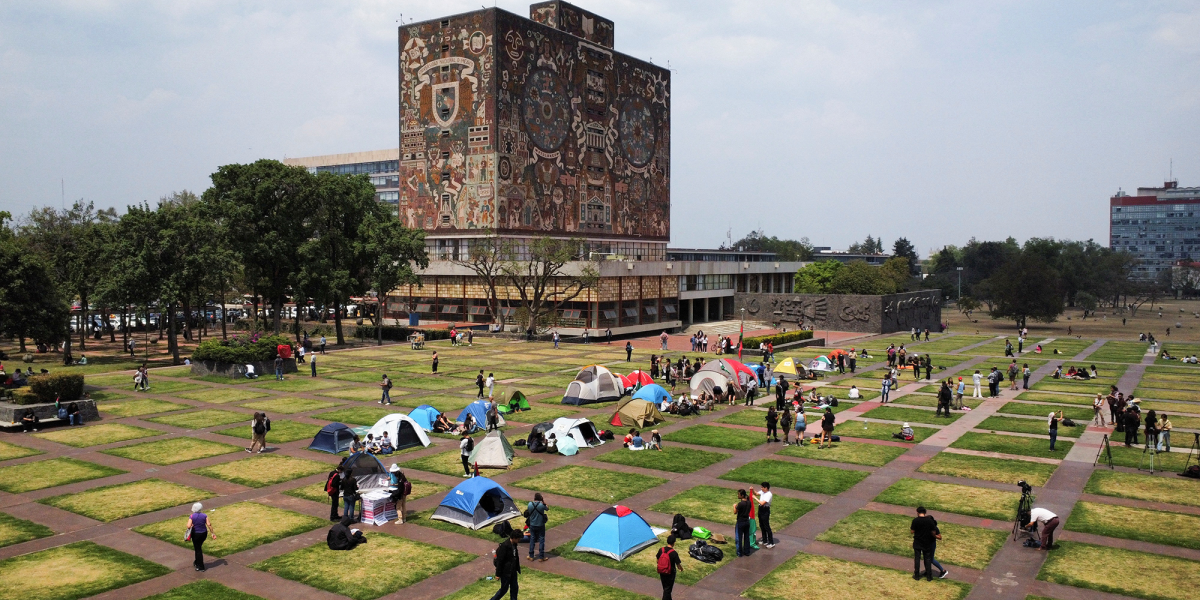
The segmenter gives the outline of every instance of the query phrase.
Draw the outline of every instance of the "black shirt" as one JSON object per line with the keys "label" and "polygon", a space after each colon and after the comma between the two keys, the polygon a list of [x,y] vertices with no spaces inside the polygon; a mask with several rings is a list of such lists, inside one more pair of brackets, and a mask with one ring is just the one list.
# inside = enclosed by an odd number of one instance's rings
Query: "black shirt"
{"label": "black shirt", "polygon": [[1058,430],[1058,425],[1059,419],[1055,417],[1056,418],[1051,418],[1049,425],[1049,430],[1054,431]]}
{"label": "black shirt", "polygon": [[749,500],[740,500],[736,506],[736,521],[748,521],[751,506]]}
{"label": "black shirt", "polygon": [[935,519],[928,515],[915,517],[912,521],[910,528],[914,533],[913,542],[915,546],[926,546],[934,544],[936,541],[935,535],[940,533]]}
{"label": "black shirt", "polygon": [[834,427],[835,421],[835,416],[832,412],[828,412],[823,415],[822,420],[823,428],[830,429],[830,430]]}
{"label": "black shirt", "polygon": [[664,552],[670,552],[670,573],[675,575],[677,568],[681,567],[681,561],[676,550],[665,547],[661,547],[656,554],[656,565],[658,560]]}

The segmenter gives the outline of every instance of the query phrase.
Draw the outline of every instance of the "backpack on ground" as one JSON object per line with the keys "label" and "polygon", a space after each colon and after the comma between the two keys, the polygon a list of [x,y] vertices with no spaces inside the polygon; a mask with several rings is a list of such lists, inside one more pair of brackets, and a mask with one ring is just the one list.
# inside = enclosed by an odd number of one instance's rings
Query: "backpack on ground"
{"label": "backpack on ground", "polygon": [[710,545],[702,540],[697,540],[694,544],[689,547],[689,556],[699,561],[709,564],[714,564],[723,559],[723,550]]}
{"label": "backpack on ground", "polygon": [[1200,479],[1200,465],[1189,465],[1186,470],[1179,475],[1192,478]]}
{"label": "backpack on ground", "polygon": [[1065,418],[1060,421],[1060,424],[1066,427],[1075,427],[1076,423],[1072,420],[1068,418]]}
{"label": "backpack on ground", "polygon": [[522,447],[526,446],[526,440],[524,439],[520,439],[513,443],[514,446],[518,447]]}
{"label": "backpack on ground", "polygon": [[679,539],[691,539],[693,530],[686,522],[685,517],[681,514],[676,514],[673,518],[672,533]]}
{"label": "backpack on ground", "polygon": [[699,540],[709,540],[712,536],[712,532],[703,527],[695,527],[692,531],[692,536]]}
{"label": "backpack on ground", "polygon": [[672,563],[671,556],[675,551],[672,549],[664,547],[660,552],[657,561],[657,572],[660,574],[667,575],[671,573]]}
{"label": "backpack on ground", "polygon": [[612,441],[614,438],[614,433],[610,430],[603,430],[600,434],[600,439],[607,441]]}
{"label": "backpack on ground", "polygon": [[492,530],[494,534],[506,539],[507,539],[509,534],[512,530],[512,527],[508,521],[502,521],[493,526]]}

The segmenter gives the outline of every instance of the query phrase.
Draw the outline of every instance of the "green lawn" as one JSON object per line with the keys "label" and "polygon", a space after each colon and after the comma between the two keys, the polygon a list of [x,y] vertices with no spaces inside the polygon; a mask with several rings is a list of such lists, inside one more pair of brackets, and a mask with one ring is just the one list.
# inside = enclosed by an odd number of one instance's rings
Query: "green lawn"
{"label": "green lawn", "polygon": [[309,392],[343,385],[338,382],[320,378],[314,378],[292,374],[287,376],[281,382],[270,378],[262,378],[251,385],[256,388],[284,392]]}
{"label": "green lawn", "polygon": [[1010,520],[1015,518],[1020,494],[1015,492],[1004,492],[991,489],[906,478],[900,480],[885,490],[873,500],[877,502],[915,508],[922,505],[931,511],[942,511],[997,520]]}
{"label": "green lawn", "polygon": [[520,488],[603,502],[616,502],[666,483],[666,479],[631,473],[623,473],[585,466],[569,466],[558,468],[545,473],[517,481],[513,485]]}
{"label": "green lawn", "polygon": [[123,401],[99,403],[98,409],[103,416],[120,418],[173,411],[191,408],[191,406],[183,404],[150,398],[144,398]]}
{"label": "green lawn", "polygon": [[594,460],[606,462],[679,473],[690,473],[704,468],[729,458],[730,454],[690,449],[668,446],[660,452],[654,450],[632,451],[622,448],[597,456]]}
{"label": "green lawn", "polygon": [[765,433],[767,411],[764,409],[745,409],[727,415],[716,420],[715,422],[739,425],[758,427],[763,428]]}
{"label": "green lawn", "polygon": [[0,548],[32,540],[54,535],[54,531],[43,525],[22,519],[0,512]]}
{"label": "green lawn", "polygon": [[399,412],[407,414],[408,410],[397,407],[371,406],[353,406],[311,415],[312,418],[334,422],[340,422],[346,424],[372,426],[385,416]]}
{"label": "green lawn", "polygon": [[[370,371],[341,372],[328,376],[332,379],[359,383],[376,384],[381,383],[384,372]],[[393,387],[400,386],[402,377],[393,375]],[[377,387],[375,389],[377,396],[381,395],[381,389]],[[429,372],[427,368],[425,372]]]}
{"label": "green lawn", "polygon": [[[664,547],[669,533],[663,533],[659,537],[659,543],[645,548],[621,561],[616,561],[608,557],[588,552],[576,552],[574,549],[580,538],[573,539],[548,553],[568,559],[634,573],[647,577],[657,577],[657,564],[656,557],[658,549]],[[676,545],[676,551],[680,557],[682,570],[677,572],[676,583],[683,585],[692,585],[734,559],[734,552],[725,552],[721,560],[714,564],[709,564],[690,558],[687,549],[688,541],[679,541]]]}
{"label": "green lawn", "polygon": [[764,459],[745,464],[721,476],[720,479],[743,482],[755,485],[765,481],[769,482],[772,486],[831,495],[837,495],[855,485],[867,477],[870,473],[863,471],[851,471],[832,467],[816,466],[771,459]]}
{"label": "green lawn", "polygon": [[[849,420],[836,424],[834,433],[843,437],[871,439],[894,441],[905,441],[894,438],[892,434],[898,434],[902,428],[899,424],[885,423],[870,423],[859,420]],[[908,443],[919,443],[940,430],[929,427],[913,426],[914,440]]]}
{"label": "green lawn", "polygon": [[36,437],[78,448],[108,444],[153,436],[162,435],[163,431],[121,424],[108,423],[88,426],[80,426],[64,428],[59,428],[45,432],[32,434]]}
{"label": "green lawn", "polygon": [[941,452],[919,468],[919,472],[1007,483],[1011,483],[1024,479],[1031,485],[1043,486],[1056,469],[1056,465],[1020,460],[1005,459]]}
{"label": "green lawn", "polygon": [[[1091,346],[1096,341],[1091,339],[1079,339],[1067,337],[1069,338],[1058,338],[1053,341],[1043,345],[1043,352],[1040,356],[1048,358],[1053,358],[1057,357],[1058,360],[1070,360]],[[1032,343],[1026,343],[1026,351],[1030,353],[1040,340],[1032,340]],[[1057,355],[1053,353],[1056,349],[1061,353]]]}
{"label": "green lawn", "polygon": [[[912,556],[913,538],[909,527],[916,514],[900,515],[860,510],[846,517],[815,538],[821,541],[908,557]],[[943,538],[937,542],[936,555],[940,562],[983,570],[1006,540],[1007,532],[940,522],[939,529]]]}
{"label": "green lawn", "polygon": [[952,412],[950,417],[936,416],[935,411],[913,408],[904,408],[889,406],[880,406],[861,414],[860,417],[903,422],[911,422],[944,425],[951,423],[962,417],[964,412]]}
{"label": "green lawn", "polygon": [[1193,402],[1200,398],[1200,393],[1194,390],[1182,389],[1177,389],[1179,386],[1174,386],[1176,389],[1168,389],[1145,387],[1145,381],[1140,386],[1135,389],[1134,396],[1141,398],[1149,398],[1163,400],[1173,400]]}
{"label": "green lawn", "polygon": [[886,445],[857,442],[839,442],[831,447],[823,449],[819,449],[813,444],[790,445],[782,448],[777,454],[795,457],[872,466],[882,466],[906,452],[908,448]]}
{"label": "green lawn", "polygon": [[231,424],[240,421],[244,421],[248,424],[252,417],[248,414],[230,411],[214,409],[208,409],[169,415],[145,419],[152,422],[190,429],[199,429]]}
{"label": "green lawn", "polygon": [[158,465],[168,465],[240,451],[240,447],[211,441],[185,437],[177,437],[163,440],[147,442],[119,447],[103,451],[103,453]]}
{"label": "green lawn", "polygon": [[[908,406],[919,406],[936,408],[938,402],[936,396],[915,394],[910,393],[896,398],[887,404],[891,407],[893,404],[897,408]],[[983,399],[970,397],[970,388],[962,400],[963,406],[971,408],[973,410],[983,403]],[[959,412],[955,411],[952,414]]]}
{"label": "green lawn", "polygon": [[[267,443],[281,444],[303,439],[312,439],[322,427],[288,420],[272,420],[271,429],[266,435]],[[252,439],[252,431],[250,426],[240,425],[216,431],[216,433],[248,440]]]}
{"label": "green lawn", "polygon": [[207,491],[156,479],[148,479],[140,481],[90,489],[84,492],[46,498],[41,503],[79,514],[103,522],[109,522],[136,515],[182,505],[210,498],[216,495]]}
{"label": "green lawn", "polygon": [[961,600],[971,589],[970,585],[947,579],[939,579],[929,582],[914,583],[909,572],[874,566],[817,555],[799,553],[772,571],[748,589],[741,595],[756,600],[810,600],[816,597],[834,600],[851,600],[863,598],[917,600]]}
{"label": "green lawn", "polygon": [[0,467],[0,491],[11,493],[22,493],[126,473],[126,471],[67,457],[60,457],[4,467]]}
{"label": "green lawn", "polygon": [[[1142,468],[1149,469],[1150,458],[1149,454],[1144,454],[1144,445],[1140,444],[1128,448],[1123,445],[1124,434],[1113,434],[1116,436],[1110,440],[1110,448],[1114,465],[1135,468]],[[1156,453],[1155,458],[1155,470],[1182,472],[1187,458],[1187,446],[1182,447],[1176,446],[1173,452]],[[1173,441],[1178,440],[1180,431],[1173,434]],[[1139,435],[1138,440],[1144,443],[1144,436]],[[1195,464],[1195,458],[1191,464]]]}
{"label": "green lawn", "polygon": [[199,580],[173,589],[166,592],[148,597],[144,600],[261,600],[262,597],[244,593],[209,580]]}
{"label": "green lawn", "polygon": [[[1076,381],[1061,379],[1056,380],[1048,377],[1030,386],[1032,390],[1047,392],[1059,392],[1091,395],[1087,399],[1087,404],[1091,405],[1091,397],[1098,393],[1103,394],[1107,394],[1110,390],[1110,383],[1103,383]],[[1018,399],[1026,399],[1019,396]]]}
{"label": "green lawn", "polygon": [[669,442],[675,442],[723,448],[737,450],[747,450],[755,447],[765,442],[765,432],[759,432],[709,425],[696,425],[675,431],[663,436],[664,443]]}
{"label": "green lawn", "polygon": [[[522,572],[519,580],[522,597],[533,598],[540,600],[652,600],[650,597],[633,593],[624,589],[603,586],[589,582],[557,575],[538,570],[528,569]],[[500,587],[496,581],[482,578],[455,593],[444,597],[443,600],[476,600],[489,597]],[[680,555],[682,560],[686,560],[686,549]]]}
{"label": "green lawn", "polygon": [[[155,394],[176,394],[182,392],[202,389],[206,386],[189,381],[171,379],[155,378],[151,373],[150,383],[146,391]],[[130,380],[130,386],[132,386],[131,378]]]}
{"label": "green lawn", "polygon": [[270,394],[252,391],[246,389],[228,388],[210,388],[202,390],[177,394],[178,397],[209,403],[223,404],[260,398],[269,397]]}
{"label": "green lawn", "polygon": [[[327,520],[254,502],[239,502],[206,511],[217,537],[206,541],[204,545],[204,553],[211,556],[222,557],[329,525]],[[192,544],[183,540],[183,535],[190,512],[190,507],[180,507],[181,516],[134,528],[134,531],[191,550]]]}
{"label": "green lawn", "polygon": [[416,405],[423,404],[427,404],[435,408],[440,412],[447,413],[447,417],[453,421],[463,408],[475,400],[475,396],[453,395],[444,395],[442,396],[427,396],[416,399],[410,400],[410,403]]}
{"label": "green lawn", "polygon": [[1063,458],[1070,450],[1074,443],[1058,439],[1055,451],[1049,450],[1049,440],[1005,435],[973,432],[967,432],[949,446],[955,448],[1043,458]]}
{"label": "green lawn", "polygon": [[136,556],[88,541],[82,541],[28,554],[24,554],[0,561],[0,598],[7,600],[71,600],[98,595],[105,592],[172,573],[172,569]]}
{"label": "green lawn", "polygon": [[285,397],[243,403],[241,407],[272,413],[292,414],[330,408],[337,405],[338,403],[306,398],[297,398]]}
{"label": "green lawn", "polygon": [[[440,520],[434,520],[429,517],[436,511],[436,507],[410,515],[408,522],[419,525],[452,533],[461,534],[496,543],[503,541],[500,537],[493,533],[491,525],[479,530],[475,530]],[[547,514],[549,519],[547,526],[551,528],[588,514],[588,512],[560,506],[548,506]],[[514,500],[518,510],[524,511],[530,500]],[[523,526],[524,522],[523,518],[519,516],[512,519],[512,527],[517,528]]]}
{"label": "green lawn", "polygon": [[[333,593],[344,595],[357,600],[371,600],[410,586],[425,579],[476,559],[475,555],[439,547],[382,533],[376,532],[370,536],[367,547],[361,551],[372,559],[346,561],[344,552],[333,551],[323,542],[251,565],[251,567]],[[403,565],[403,568],[380,568],[380,565]]]}
{"label": "green lawn", "polygon": [[[1037,577],[1040,580],[1083,588],[1153,600],[1193,600],[1196,596],[1196,582],[1200,580],[1200,562],[1179,558],[1130,550],[1072,542],[1057,542],[1060,547],[1050,552]],[[1114,577],[1113,575],[1129,565],[1137,565],[1140,572],[1154,575],[1151,577]]]}
{"label": "green lawn", "polygon": [[0,461],[4,461],[42,454],[43,452],[25,447],[0,441]]}
{"label": "green lawn", "polygon": [[[1093,411],[1088,407],[1079,408],[1073,407],[1053,406],[1041,404],[1031,404],[1019,402],[1008,402],[999,409],[997,413],[1046,417],[1050,411],[1062,411],[1065,418],[1069,418],[1079,423],[1081,428],[1093,419]],[[1105,408],[1106,418],[1107,420],[1107,408]],[[1065,433],[1061,430],[1060,436]]]}
{"label": "green lawn", "polygon": [[[460,451],[456,449],[415,459],[401,463],[405,469],[413,469],[453,476],[463,476],[463,470]],[[539,464],[543,461],[533,457],[529,454],[516,454],[509,469],[491,469],[480,467],[479,471],[483,476],[490,477],[509,471],[513,471],[533,465]]]}
{"label": "green lawn", "polygon": [[[737,502],[736,490],[716,486],[698,485],[650,507],[649,509],[667,514],[681,514],[685,517],[730,525],[735,525],[734,508]],[[773,530],[780,530],[788,525],[820,504],[805,500],[790,498],[776,494],[772,501],[771,522]]]}
{"label": "green lawn", "polygon": [[[1016,417],[992,416],[985,419],[975,427],[976,430],[1013,432],[1044,435],[1048,435],[1048,426],[1045,418],[1037,419],[1032,419]],[[1058,431],[1058,438],[1078,438],[1083,432],[1086,426],[1081,424],[1074,427],[1067,427],[1060,424]]]}
{"label": "green lawn", "polygon": [[1086,359],[1087,363],[1098,362],[1140,363],[1149,347],[1149,343],[1141,342],[1107,341]]}
{"label": "green lawn", "polygon": [[1114,471],[1106,469],[1096,469],[1084,488],[1085,493],[1200,507],[1200,484],[1197,480],[1185,478],[1168,478]]}
{"label": "green lawn", "polygon": [[[358,401],[379,401],[381,397],[381,392],[377,387],[360,386],[337,389],[320,391],[317,395],[347,400]],[[391,395],[394,399],[398,396],[404,395],[393,387]]]}
{"label": "green lawn", "polygon": [[1098,535],[1194,549],[1200,549],[1200,516],[1128,507],[1103,503],[1077,502],[1064,529]]}
{"label": "green lawn", "polygon": [[265,454],[234,461],[191,470],[189,472],[251,487],[257,488],[329,471],[333,465],[326,463],[280,455]]}
{"label": "green lawn", "polygon": [[902,342],[911,349],[910,356],[914,354],[939,353],[951,352],[955,350],[990,340],[997,336],[987,335],[954,335],[943,337],[939,339],[932,339],[928,342],[923,342],[919,345],[913,346],[914,342]]}
{"label": "green lawn", "polygon": [[1094,393],[1090,395],[1075,393],[1059,393],[1037,392],[1032,391],[1019,393],[1016,397],[1017,400],[1021,400],[1067,404],[1091,406],[1094,397]]}

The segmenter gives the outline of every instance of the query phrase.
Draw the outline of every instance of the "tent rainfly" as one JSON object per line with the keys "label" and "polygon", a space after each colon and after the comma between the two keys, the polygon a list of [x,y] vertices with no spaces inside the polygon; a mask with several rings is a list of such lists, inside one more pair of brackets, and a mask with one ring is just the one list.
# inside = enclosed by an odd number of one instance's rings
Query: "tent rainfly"
{"label": "tent rainfly", "polygon": [[513,413],[513,412],[530,410],[531,408],[525,395],[520,391],[514,391],[511,396],[507,404],[500,404],[498,407],[499,412],[503,414]]}
{"label": "tent rainfly", "polygon": [[664,420],[656,404],[644,399],[630,399],[622,401],[608,422],[615,427],[629,427],[633,426],[642,427],[659,423]]}
{"label": "tent rainfly", "polygon": [[[457,417],[456,422],[461,424],[465,422],[467,416],[470,415],[474,417],[474,427],[470,430],[472,432],[486,428],[487,422],[487,412],[491,405],[488,401],[476,400],[464,408]],[[502,426],[506,425],[506,421],[502,415],[498,415],[498,425]]]}
{"label": "tent rainfly", "polygon": [[618,400],[623,393],[623,383],[605,367],[597,365],[591,365],[580,370],[575,379],[569,384],[562,400],[561,404],[580,405]]}
{"label": "tent rainfly", "polygon": [[349,475],[354,476],[361,492],[386,489],[396,483],[393,476],[375,456],[367,452],[358,452],[347,457],[341,464],[344,468],[349,469]]}
{"label": "tent rainfly", "polygon": [[497,522],[522,516],[511,497],[500,485],[485,477],[480,476],[467,479],[459,484],[448,493],[430,518],[456,524],[476,531]]}
{"label": "tent rainfly", "polygon": [[506,469],[511,466],[515,453],[510,443],[500,430],[496,430],[489,433],[478,443],[474,447],[468,458],[468,464],[482,468]]}
{"label": "tent rainfly", "polygon": [[424,430],[427,432],[432,431],[433,426],[441,412],[429,405],[423,404],[410,411],[408,416]]}
{"label": "tent rainfly", "polygon": [[639,399],[648,401],[661,409],[664,402],[669,403],[672,399],[669,392],[661,386],[657,384],[652,384],[643,387],[632,395],[632,399]]}
{"label": "tent rainfly", "polygon": [[617,505],[607,509],[595,518],[582,535],[574,549],[578,552],[590,552],[620,561],[644,548],[656,544],[658,540],[651,528],[642,517],[628,507]]}
{"label": "tent rainfly", "polygon": [[409,416],[399,413],[393,413],[382,418],[367,432],[377,440],[386,432],[395,450],[401,450],[419,446],[426,447],[430,446],[430,441],[420,425]]}

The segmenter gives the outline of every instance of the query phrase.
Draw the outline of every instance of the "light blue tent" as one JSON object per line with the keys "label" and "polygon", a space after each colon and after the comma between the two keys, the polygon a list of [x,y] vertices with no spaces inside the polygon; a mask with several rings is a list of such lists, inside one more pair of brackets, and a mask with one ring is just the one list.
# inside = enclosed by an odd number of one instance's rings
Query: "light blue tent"
{"label": "light blue tent", "polygon": [[664,402],[670,403],[672,399],[669,392],[661,386],[657,384],[650,384],[644,386],[632,395],[632,399],[640,399],[648,401],[661,409]]}
{"label": "light blue tent", "polygon": [[485,477],[477,476],[466,480],[459,484],[448,493],[430,518],[452,523],[477,530],[499,521],[505,521],[522,515],[513,500],[500,485]]}
{"label": "light blue tent", "polygon": [[565,456],[572,456],[578,453],[579,447],[575,440],[569,436],[564,436],[560,439],[556,439],[557,448],[559,453]]}
{"label": "light blue tent", "polygon": [[574,551],[595,553],[620,561],[642,549],[657,543],[658,539],[644,519],[628,507],[617,505],[607,509],[595,518],[585,531],[575,547]]}
{"label": "light blue tent", "polygon": [[414,420],[418,425],[426,431],[431,431],[434,423],[441,412],[429,405],[423,404],[412,410],[408,416]]}
{"label": "light blue tent", "polygon": [[[456,420],[457,423],[465,423],[467,416],[470,415],[474,418],[474,425],[469,432],[485,429],[487,422],[487,412],[491,405],[488,401],[477,400],[470,404],[461,411]],[[498,423],[500,426],[507,425],[501,414]]]}

